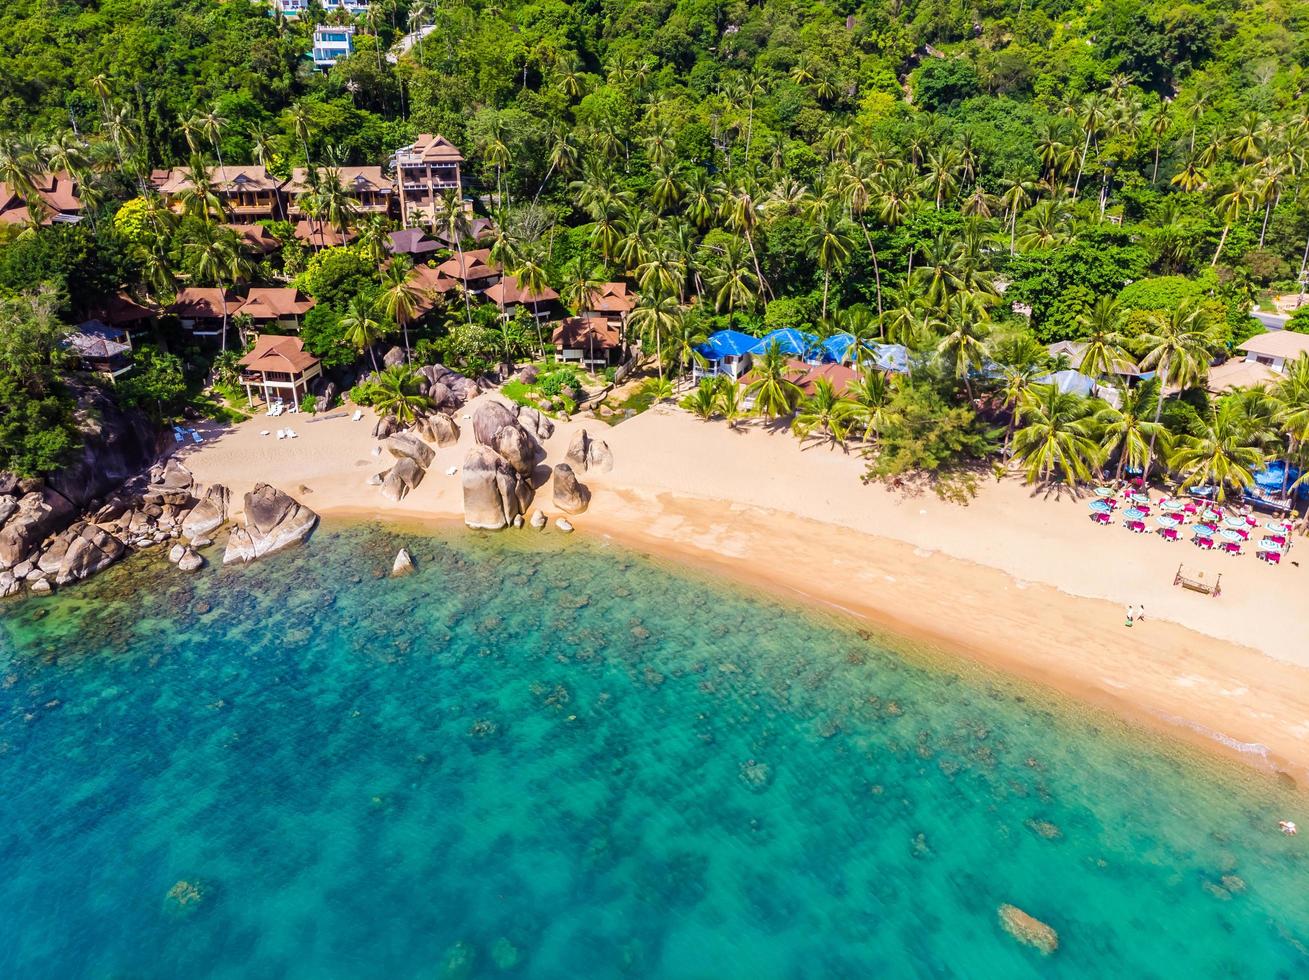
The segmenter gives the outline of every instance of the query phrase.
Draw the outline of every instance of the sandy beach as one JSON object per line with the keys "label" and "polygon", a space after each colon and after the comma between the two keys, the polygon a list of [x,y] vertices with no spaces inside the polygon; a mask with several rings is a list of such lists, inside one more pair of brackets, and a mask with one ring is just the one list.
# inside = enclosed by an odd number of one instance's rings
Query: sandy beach
{"label": "sandy beach", "polygon": [[[562,460],[572,435],[581,427],[609,443],[616,462],[611,472],[578,474],[594,493],[588,513],[572,519],[578,530],[871,620],[1103,706],[1304,779],[1309,779],[1309,646],[1304,641],[1306,572],[1293,563],[1268,568],[1248,554],[1235,559],[1088,521],[1085,501],[1036,493],[1016,480],[988,481],[968,506],[860,481],[864,466],[859,454],[823,446],[803,446],[789,434],[750,424],[733,431],[720,421],[705,423],[672,407],[658,407],[611,429],[592,419],[559,424],[545,446],[548,465]],[[296,494],[323,516],[456,520],[463,514],[459,466],[473,439],[463,411],[459,444],[439,450],[425,481],[400,504],[390,503],[366,479],[391,464],[371,435],[375,419],[256,418],[236,426],[206,430],[206,442],[179,450],[199,481],[225,483],[238,497],[262,481]],[[1222,573],[1222,595],[1216,599],[1172,586],[1179,563],[1211,580]],[[1123,616],[1127,604],[1143,605],[1148,618],[1128,630]],[[293,441],[259,433],[290,425],[298,435]],[[534,503],[555,517],[547,485]]]}

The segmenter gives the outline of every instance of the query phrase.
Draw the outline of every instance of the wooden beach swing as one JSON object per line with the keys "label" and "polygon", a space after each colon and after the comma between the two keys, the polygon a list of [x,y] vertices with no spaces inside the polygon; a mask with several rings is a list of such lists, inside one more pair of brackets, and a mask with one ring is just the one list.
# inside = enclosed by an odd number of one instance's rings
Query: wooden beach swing
{"label": "wooden beach swing", "polygon": [[1199,572],[1192,576],[1186,574],[1183,566],[1180,562],[1173,583],[1174,587],[1179,585],[1185,589],[1216,597],[1221,594],[1221,572],[1211,584],[1206,580],[1204,572]]}

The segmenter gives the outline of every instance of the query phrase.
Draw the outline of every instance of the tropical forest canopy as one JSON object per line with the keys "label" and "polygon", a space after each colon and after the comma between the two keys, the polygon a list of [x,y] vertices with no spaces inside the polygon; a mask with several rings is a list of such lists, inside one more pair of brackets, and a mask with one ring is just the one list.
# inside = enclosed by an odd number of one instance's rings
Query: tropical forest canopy
{"label": "tropical forest canopy", "polygon": [[[354,54],[322,74],[305,57],[320,9],[293,23],[243,0],[115,0],[95,5],[17,0],[0,9],[0,179],[14,185],[39,166],[78,171],[92,214],[82,224],[16,234],[0,251],[0,291],[14,295],[54,289],[69,316],[115,286],[164,302],[181,285],[293,280],[321,301],[305,326],[306,342],[331,365],[360,361],[370,339],[400,330],[470,370],[542,344],[529,325],[461,301],[422,319],[410,315],[397,275],[378,272],[377,231],[354,246],[310,259],[280,227],[281,253],[244,262],[203,201],[168,220],[144,191],[146,175],[160,167],[260,161],[282,177],[299,165],[377,164],[420,132],[440,133],[462,149],[478,209],[497,218],[496,255],[526,283],[554,286],[571,307],[598,280],[625,277],[642,295],[632,323],[661,372],[687,364],[697,340],[718,327],[844,330],[932,355],[937,387],[909,396],[901,414],[948,429],[958,407],[969,453],[976,454],[982,365],[1051,368],[1040,346],[1064,339],[1091,343],[1093,367],[1140,363],[1188,389],[1202,381],[1206,365],[1259,328],[1247,312],[1263,290],[1297,290],[1309,233],[1309,103],[1303,96],[1309,53],[1309,4],[1210,2],[807,3],[794,1],[377,2],[358,20]],[[1159,385],[1160,418],[1180,437],[1200,438],[1219,416],[1202,391],[1165,413]],[[1038,418],[1040,391],[1019,382],[994,402]],[[393,62],[385,55],[406,31],[430,22],[435,30]],[[328,221],[351,224],[348,206],[327,202]]]}

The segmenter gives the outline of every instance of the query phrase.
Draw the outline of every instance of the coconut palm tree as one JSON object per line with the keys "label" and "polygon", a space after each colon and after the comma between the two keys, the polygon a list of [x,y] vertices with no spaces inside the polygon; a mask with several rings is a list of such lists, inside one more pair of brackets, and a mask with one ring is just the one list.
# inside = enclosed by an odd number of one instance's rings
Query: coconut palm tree
{"label": "coconut palm tree", "polygon": [[[1303,354],[1285,365],[1283,376],[1272,386],[1271,395],[1275,401],[1277,420],[1288,443],[1288,457],[1295,458],[1301,454],[1302,448],[1309,444],[1309,354]],[[1288,464],[1285,471],[1282,492],[1286,494],[1289,482],[1290,468]]]}
{"label": "coconut palm tree", "polygon": [[768,418],[789,415],[795,408],[802,395],[802,390],[793,379],[794,372],[778,344],[772,343],[762,355],[755,358],[752,370],[753,380],[747,387],[747,396],[754,396],[756,410]]}
{"label": "coconut palm tree", "polygon": [[830,441],[844,447],[855,412],[855,407],[848,397],[838,393],[830,380],[826,378],[817,378],[813,395],[805,397],[800,403],[792,423],[792,430],[802,441],[818,433],[824,441]]}
{"label": "coconut palm tree", "polygon": [[740,238],[733,237],[724,241],[721,249],[711,252],[707,263],[706,280],[713,295],[716,310],[721,311],[726,307],[731,324],[736,310],[751,308],[756,300],[757,281],[753,278],[750,261],[745,245]]}
{"label": "coconut palm tree", "polygon": [[721,212],[726,228],[745,237],[753,262],[756,278],[762,289],[772,298],[772,292],[761,270],[753,235],[759,224],[760,217],[753,184],[746,180],[739,180],[722,199]]}
{"label": "coconut palm tree", "polygon": [[421,297],[409,278],[413,262],[405,256],[396,256],[386,268],[382,277],[382,289],[377,300],[378,306],[386,316],[393,320],[402,330],[406,362],[410,357],[408,326],[418,315]]}
{"label": "coconut palm tree", "polygon": [[1218,214],[1224,223],[1223,229],[1210,266],[1216,266],[1223,249],[1232,225],[1257,204],[1257,194],[1253,178],[1249,173],[1244,171],[1235,177],[1228,191],[1219,197],[1215,206]]}
{"label": "coconut palm tree", "polygon": [[970,402],[973,398],[970,374],[985,363],[985,341],[988,319],[985,310],[974,297],[960,294],[950,298],[944,320],[946,332],[937,345],[935,354],[938,359],[950,365],[955,378],[963,382]]}
{"label": "coconut palm tree", "polygon": [[249,277],[250,267],[238,244],[235,234],[226,229],[218,229],[211,225],[200,225],[199,238],[185,244],[184,248],[194,256],[194,266],[200,279],[211,283],[220,289],[223,297],[222,306],[221,350],[225,352],[227,348],[228,306],[226,297],[229,291]]}
{"label": "coconut palm tree", "polygon": [[1222,399],[1203,421],[1201,431],[1196,435],[1183,437],[1172,454],[1171,465],[1181,474],[1183,490],[1199,485],[1215,486],[1215,500],[1225,502],[1229,487],[1242,496],[1246,488],[1254,485],[1256,472],[1264,465],[1266,458],[1260,449],[1249,444],[1247,426],[1238,402],[1231,399]]}
{"label": "coconut palm tree", "polygon": [[850,418],[852,432],[858,431],[860,438],[866,441],[877,436],[894,417],[891,406],[895,388],[887,374],[874,368],[866,368],[855,379],[848,383],[844,393],[852,403]]}
{"label": "coconut palm tree", "polygon": [[362,355],[366,349],[369,354],[375,371],[380,371],[373,346],[385,335],[381,323],[372,316],[372,310],[362,297],[354,297],[339,323],[343,339]]}
{"label": "coconut palm tree", "polygon": [[1157,443],[1165,454],[1171,451],[1172,435],[1163,424],[1151,419],[1150,414],[1156,395],[1157,379],[1152,379],[1136,386],[1124,389],[1120,394],[1118,406],[1106,405],[1095,413],[1094,421],[1099,431],[1102,451],[1107,460],[1117,454],[1116,478],[1121,480],[1127,467],[1144,471],[1152,442]]}
{"label": "coconut palm tree", "polygon": [[1119,331],[1126,311],[1114,297],[1103,296],[1098,298],[1093,308],[1078,319],[1085,337],[1081,361],[1078,367],[1079,373],[1094,379],[1102,378],[1133,366],[1130,356],[1123,346],[1123,337]]}
{"label": "coconut palm tree", "polygon": [[382,214],[369,214],[359,223],[357,243],[372,263],[380,267],[387,259],[390,254],[390,241],[387,219]]}
{"label": "coconut palm tree", "polygon": [[223,207],[207,167],[201,157],[191,157],[190,165],[185,173],[185,185],[178,196],[184,213],[197,217],[205,224],[212,225],[223,218]]}
{"label": "coconut palm tree", "polygon": [[420,413],[430,406],[430,400],[420,393],[421,376],[411,364],[388,366],[380,372],[374,384],[373,407],[381,414],[390,416],[403,425],[412,424]]}
{"label": "coconut palm tree", "polygon": [[716,379],[718,383],[718,393],[717,410],[727,423],[730,429],[736,429],[739,421],[746,413],[741,398],[741,387],[734,379],[724,376],[720,376]]}
{"label": "coconut palm tree", "polygon": [[1059,476],[1069,485],[1090,479],[1093,470],[1102,460],[1102,451],[1094,436],[1094,424],[1090,416],[1093,402],[1070,393],[1060,392],[1056,385],[1037,385],[1029,392],[1020,408],[1022,424],[1013,438],[1014,455],[1022,463],[1027,482],[1048,482]]}
{"label": "coconut palm tree", "polygon": [[692,413],[703,421],[709,421],[717,411],[720,401],[720,395],[718,379],[705,377],[701,379],[697,386],[688,393],[679,403],[680,407]]}
{"label": "coconut palm tree", "polygon": [[[459,259],[460,272],[466,272],[468,267],[464,259],[463,242],[471,233],[471,227],[462,203],[454,191],[450,190],[442,193],[434,219],[435,230],[454,246]],[[463,289],[463,294],[467,324],[472,326],[471,305],[467,289]]]}
{"label": "coconut palm tree", "polygon": [[[1187,300],[1165,315],[1153,317],[1153,332],[1140,336],[1139,341],[1148,349],[1140,365],[1148,370],[1158,370],[1159,385],[1154,422],[1159,423],[1167,387],[1171,381],[1181,386],[1186,386],[1205,372],[1215,341],[1204,308],[1196,302]],[[1147,482],[1154,457],[1156,435],[1152,435],[1142,475],[1143,484]]]}
{"label": "coconut palm tree", "polygon": [[672,333],[684,316],[682,307],[671,293],[646,292],[641,295],[629,317],[628,326],[640,336],[644,345],[646,338],[653,338],[656,349],[656,358],[659,381],[664,380],[662,343],[664,337]]}
{"label": "coconut palm tree", "polygon": [[855,246],[849,222],[833,203],[828,203],[816,208],[807,236],[808,244],[814,251],[824,276],[824,285],[821,317],[826,318],[832,268],[842,268],[849,260]]}
{"label": "coconut palm tree", "polygon": [[328,166],[319,179],[317,194],[321,212],[328,223],[338,229],[343,243],[348,237],[350,226],[360,213],[357,199],[344,185],[340,169],[334,166]]}

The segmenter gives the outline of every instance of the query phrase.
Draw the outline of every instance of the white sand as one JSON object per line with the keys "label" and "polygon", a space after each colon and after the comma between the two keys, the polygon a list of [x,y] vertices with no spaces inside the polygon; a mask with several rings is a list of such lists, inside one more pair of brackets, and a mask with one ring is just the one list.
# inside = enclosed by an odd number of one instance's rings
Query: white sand
{"label": "white sand", "polygon": [[[1015,481],[988,482],[968,506],[943,503],[930,493],[915,496],[862,483],[863,460],[829,447],[802,447],[790,434],[752,425],[733,431],[721,422],[704,423],[674,408],[657,408],[611,429],[593,420],[561,424],[546,445],[549,465],[561,461],[574,432],[583,425],[614,450],[613,472],[578,474],[595,495],[589,512],[570,519],[584,533],[606,536],[878,620],[1132,714],[1182,725],[1211,738],[1266,747],[1269,758],[1309,773],[1309,644],[1304,642],[1306,572],[1290,564],[1268,568],[1249,554],[1235,559],[1089,522],[1085,501],[1045,497]],[[263,418],[207,433],[207,443],[181,450],[199,481],[226,483],[238,496],[264,480],[298,496],[322,514],[455,519],[462,514],[460,477],[445,472],[461,463],[473,437],[462,412],[460,444],[440,450],[422,485],[397,506],[365,480],[392,462],[374,455],[373,416],[310,422],[299,416]],[[1223,595],[1214,599],[1172,586],[1179,562],[1212,578],[1222,572]],[[1126,604],[1144,605],[1149,618],[1129,630],[1122,625]],[[289,426],[299,434],[293,441],[258,434]],[[547,484],[535,504],[554,516]],[[1309,557],[1309,543],[1301,541],[1288,558]]]}

